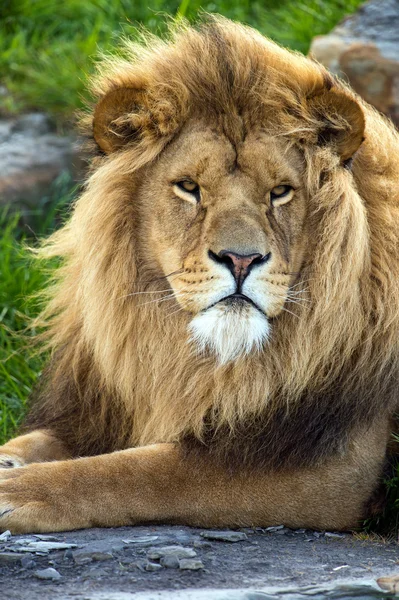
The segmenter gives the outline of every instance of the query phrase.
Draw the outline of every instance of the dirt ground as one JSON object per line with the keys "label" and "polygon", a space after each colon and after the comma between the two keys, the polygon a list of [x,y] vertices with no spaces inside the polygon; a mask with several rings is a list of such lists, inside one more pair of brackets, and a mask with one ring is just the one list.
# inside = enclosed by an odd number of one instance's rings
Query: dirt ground
{"label": "dirt ground", "polygon": [[164,600],[168,599],[195,600],[255,600],[281,598],[288,600],[308,597],[317,598],[364,598],[395,597],[394,593],[382,592],[375,582],[378,577],[399,574],[399,547],[395,542],[363,541],[351,535],[280,528],[216,532],[192,528],[167,526],[144,526],[113,529],[95,529],[42,536],[0,536],[0,598],[7,600],[40,600],[56,598],[64,600]]}

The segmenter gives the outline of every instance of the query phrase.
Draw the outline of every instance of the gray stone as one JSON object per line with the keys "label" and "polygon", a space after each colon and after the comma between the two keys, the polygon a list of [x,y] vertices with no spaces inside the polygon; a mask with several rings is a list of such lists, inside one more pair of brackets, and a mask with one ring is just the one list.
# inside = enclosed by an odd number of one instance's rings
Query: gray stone
{"label": "gray stone", "polygon": [[8,541],[11,537],[12,534],[11,533],[9,530],[7,530],[1,534],[0,537],[0,543],[6,541]]}
{"label": "gray stone", "polygon": [[35,567],[36,567],[36,563],[30,556],[26,556],[26,555],[21,558],[21,566],[26,569],[31,569]]}
{"label": "gray stone", "polygon": [[191,558],[196,556],[198,554],[191,548],[187,548],[182,546],[172,545],[158,548],[151,548],[147,553],[147,557],[150,559],[159,559],[166,556],[174,556],[178,558]]}
{"label": "gray stone", "polygon": [[0,564],[9,563],[14,563],[20,561],[24,556],[23,554],[14,552],[0,552]]}
{"label": "gray stone", "polygon": [[34,538],[36,538],[42,541],[53,542],[59,542],[59,538],[56,537],[52,535],[36,534],[34,534]]}
{"label": "gray stone", "polygon": [[392,118],[395,123],[399,125],[399,55],[398,51],[399,37],[399,0],[372,0],[362,5],[354,15],[348,17],[326,36],[318,36],[314,38],[310,51],[312,55],[334,73],[349,80],[352,87],[367,101],[373,105],[380,111]]}
{"label": "gray stone", "polygon": [[199,570],[204,568],[204,566],[201,560],[199,559],[181,559],[179,562],[179,568],[182,570]]}
{"label": "gray stone", "polygon": [[51,567],[44,569],[35,571],[34,574],[35,577],[42,580],[54,580],[52,581],[58,580],[61,578],[61,574],[55,569]]}
{"label": "gray stone", "polygon": [[175,555],[168,555],[170,556],[165,556],[160,559],[160,563],[163,567],[168,568],[175,568],[175,569],[179,568],[180,564],[179,558]]}
{"label": "gray stone", "polygon": [[145,571],[154,572],[162,570],[162,565],[150,562],[147,562],[144,567]]}
{"label": "gray stone", "polygon": [[82,549],[72,553],[72,557],[75,563],[80,565],[85,564],[92,561],[104,561],[112,559],[113,557],[112,553],[93,550],[88,550]]}
{"label": "gray stone", "polygon": [[82,143],[74,134],[61,136],[55,132],[47,115],[36,113],[21,116],[15,119],[5,120],[0,120],[0,205],[11,204],[20,210],[27,212],[31,211],[42,197],[48,194],[52,183],[62,172],[67,171],[71,173],[74,181],[81,179],[85,169],[84,161],[82,155]]}
{"label": "gray stone", "polygon": [[22,546],[16,545],[15,547],[16,551],[21,552],[33,553],[43,555],[48,555],[50,551],[64,550],[78,547],[76,544],[71,544],[55,542],[48,542],[40,541],[38,542],[29,542],[27,546]]}
{"label": "gray stone", "polygon": [[248,540],[247,536],[244,532],[232,531],[227,530],[223,531],[216,530],[214,531],[204,531],[199,534],[204,538],[211,540],[228,542],[233,543]]}
{"label": "gray stone", "polygon": [[144,545],[153,543],[160,538],[158,537],[160,536],[153,535],[155,536],[139,536],[136,538],[127,539],[121,541],[125,544],[137,544]]}

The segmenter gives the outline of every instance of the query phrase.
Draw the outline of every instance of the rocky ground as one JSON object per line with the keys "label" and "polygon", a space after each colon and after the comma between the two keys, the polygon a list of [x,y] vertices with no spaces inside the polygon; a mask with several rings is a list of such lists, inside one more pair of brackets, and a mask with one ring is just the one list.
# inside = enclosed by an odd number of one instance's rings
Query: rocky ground
{"label": "rocky ground", "polygon": [[[290,600],[313,598],[393,598],[399,585],[394,576],[399,573],[399,547],[395,542],[363,541],[349,534],[323,533],[300,530],[294,531],[281,527],[222,532],[170,526],[149,526],[132,528],[96,529],[50,535],[10,536],[7,532],[0,537],[0,597],[9,600],[39,600],[56,598],[60,600],[167,600],[260,600],[279,598]],[[379,581],[386,591],[375,582],[381,575],[387,578]]]}

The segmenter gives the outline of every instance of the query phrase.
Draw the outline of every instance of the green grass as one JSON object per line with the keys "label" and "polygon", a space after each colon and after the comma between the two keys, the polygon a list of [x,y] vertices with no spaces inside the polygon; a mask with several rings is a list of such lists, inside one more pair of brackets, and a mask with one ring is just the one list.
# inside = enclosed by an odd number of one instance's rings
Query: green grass
{"label": "green grass", "polygon": [[38,210],[31,214],[29,226],[23,224],[18,214],[13,214],[5,208],[0,213],[0,396],[0,444],[7,440],[16,430],[23,416],[27,399],[40,373],[44,358],[38,354],[30,343],[35,331],[29,327],[31,319],[38,314],[40,307],[35,295],[45,286],[52,265],[40,263],[33,258],[27,247],[27,243],[33,245],[37,239],[37,235],[45,235],[54,230],[66,212],[74,192],[70,178],[67,174],[62,174],[55,183],[49,195],[43,198]]}
{"label": "green grass", "polygon": [[154,0],[148,5],[141,0],[3,0],[0,4],[0,72],[2,76],[2,84],[10,93],[0,95],[0,112],[15,113],[29,109],[45,110],[54,114],[59,123],[69,120],[74,110],[82,106],[87,75],[93,70],[93,59],[100,51],[110,51],[116,44],[121,35],[135,36],[137,25],[144,25],[152,31],[160,33],[165,29],[165,15],[184,16],[191,20],[202,10],[212,13],[216,12],[251,25],[281,43],[306,53],[313,36],[327,32],[345,15],[352,12],[361,4],[361,0],[264,0],[260,1],[238,0],[209,2],[198,0]]}

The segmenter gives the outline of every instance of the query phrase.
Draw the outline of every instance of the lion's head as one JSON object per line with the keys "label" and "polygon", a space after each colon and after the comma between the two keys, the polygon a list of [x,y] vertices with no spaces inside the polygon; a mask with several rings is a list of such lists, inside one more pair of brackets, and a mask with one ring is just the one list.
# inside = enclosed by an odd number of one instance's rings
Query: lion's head
{"label": "lion's head", "polygon": [[[190,430],[200,437],[209,422],[228,425],[254,418],[267,408],[271,416],[312,394],[339,388],[372,396],[369,373],[390,370],[397,347],[398,315],[390,299],[397,282],[388,272],[396,237],[388,207],[397,194],[388,159],[396,139],[385,123],[317,63],[275,45],[252,30],[219,18],[210,18],[196,29],[180,24],[167,42],[151,38],[126,47],[127,57],[105,60],[93,85],[96,104],[84,121],[99,151],[93,162],[92,174],[68,224],[51,239],[44,252],[64,256],[66,261],[48,309],[51,343],[61,357],[58,369],[60,399],[67,396],[64,373],[71,368],[75,371],[68,388],[95,398],[121,398],[136,427],[132,439],[139,443],[176,439]],[[347,424],[357,415],[344,392],[340,400]],[[326,393],[325,411],[338,408]],[[329,419],[318,419],[321,429]],[[380,242],[383,229],[386,243]]]}
{"label": "lion's head", "polygon": [[248,30],[221,20],[214,20],[200,31],[185,29],[177,34],[173,44],[156,47],[129,65],[129,69],[109,74],[93,119],[94,136],[99,146],[111,158],[103,163],[106,170],[116,157],[124,162],[123,169],[136,170],[138,148],[152,152],[151,159],[131,176],[138,186],[130,201],[138,204],[140,233],[137,237],[136,248],[140,255],[139,270],[151,271],[154,277],[164,275],[179,306],[191,315],[188,329],[201,350],[212,350],[221,363],[265,347],[272,334],[272,320],[289,309],[288,302],[302,304],[302,288],[295,288],[314,235],[311,223],[320,201],[309,187],[309,169],[313,163],[306,150],[322,149],[334,165],[343,170],[363,140],[364,114],[354,99],[344,88],[336,86],[322,69],[293,54],[289,65],[284,51]]}

